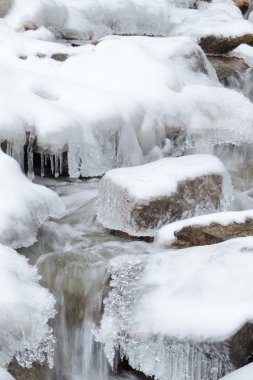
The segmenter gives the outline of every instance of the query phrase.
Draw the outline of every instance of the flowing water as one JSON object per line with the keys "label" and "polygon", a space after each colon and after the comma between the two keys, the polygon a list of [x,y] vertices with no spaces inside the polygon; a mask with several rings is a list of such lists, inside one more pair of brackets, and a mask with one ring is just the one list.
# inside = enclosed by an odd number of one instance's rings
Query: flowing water
{"label": "flowing water", "polygon": [[39,232],[38,241],[32,248],[21,250],[29,259],[31,263],[37,263],[42,279],[42,284],[51,290],[56,297],[58,314],[53,323],[54,331],[57,341],[55,352],[55,366],[53,370],[43,370],[40,380],[136,380],[137,376],[126,372],[119,374],[114,374],[107,362],[101,345],[94,340],[93,331],[100,322],[103,305],[103,299],[108,291],[109,278],[106,268],[109,259],[116,255],[129,254],[148,251],[151,247],[145,242],[131,242],[115,237],[99,226],[96,220],[95,198],[97,193],[98,180],[86,181],[69,181],[44,179],[43,183],[58,193],[66,205],[66,214],[59,220],[52,220],[42,226]]}

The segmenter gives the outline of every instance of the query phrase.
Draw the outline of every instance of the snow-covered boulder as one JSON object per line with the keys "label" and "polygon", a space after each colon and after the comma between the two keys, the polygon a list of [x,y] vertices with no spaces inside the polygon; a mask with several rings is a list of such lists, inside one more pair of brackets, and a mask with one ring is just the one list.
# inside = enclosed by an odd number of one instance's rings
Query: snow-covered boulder
{"label": "snow-covered boulder", "polygon": [[192,14],[188,13],[183,19],[172,28],[170,35],[186,35],[190,36],[200,43],[200,45],[206,53],[223,54],[234,49],[242,43],[253,44],[253,27],[252,23],[244,19],[242,13],[233,1],[223,1],[215,1],[210,3],[207,3],[197,11],[193,12]]}
{"label": "snow-covered boulder", "polygon": [[223,241],[239,237],[253,236],[253,210],[247,210],[245,211],[231,211],[199,216],[179,221],[164,226],[156,233],[155,240],[157,243],[167,247],[173,246],[174,247],[186,247],[219,243]]}
{"label": "snow-covered boulder", "polygon": [[55,300],[48,290],[39,285],[39,277],[36,269],[28,264],[27,259],[10,248],[0,245],[0,307],[1,311],[0,320],[0,367],[6,367],[14,356],[22,366],[29,367],[36,361],[43,363],[46,359],[51,367],[53,362],[54,337],[51,329],[48,324],[49,319],[53,318],[55,314],[54,304]]}
{"label": "snow-covered boulder", "polygon": [[[187,147],[194,148],[199,145],[199,140],[204,141],[204,152],[215,144],[231,142],[240,145],[242,141],[253,142],[253,105],[242,94],[222,87],[213,68],[198,45],[187,37],[152,38],[146,37],[126,37],[112,36],[101,40],[96,43],[78,47],[68,47],[58,43],[41,41],[28,37],[27,32],[17,33],[12,30],[2,21],[0,25],[0,98],[0,141],[9,141],[10,147],[9,151],[21,162],[21,157],[28,133],[31,138],[28,145],[31,156],[34,148],[43,155],[39,161],[42,174],[46,160],[57,176],[62,169],[61,152],[68,153],[68,171],[71,177],[82,177],[100,176],[110,169],[115,167],[139,165],[169,155],[180,155]],[[174,142],[169,141],[173,130],[181,130],[184,135],[184,141],[174,149],[170,149]],[[69,57],[64,61],[54,61],[55,54],[61,57]],[[45,154],[55,155],[55,159],[45,160]],[[35,32],[43,34],[46,30],[40,28]]]}
{"label": "snow-covered boulder", "polygon": [[158,228],[167,223],[193,216],[226,209],[231,199],[231,186],[229,176],[220,160],[213,156],[207,155],[192,155],[176,158],[166,158],[141,166],[129,168],[114,169],[106,173],[100,184],[97,205],[98,218],[104,227],[114,230],[119,230],[134,236],[153,236]]}
{"label": "snow-covered boulder", "polygon": [[43,186],[33,184],[22,172],[17,162],[6,154],[5,155],[0,148],[0,237],[0,243],[15,248],[32,245],[36,240],[37,228],[50,217],[58,217],[64,212],[64,206],[57,194]]}
{"label": "snow-covered boulder", "polygon": [[117,351],[127,358],[131,366],[158,380],[196,380],[211,379],[216,380],[235,369],[245,364],[252,352],[253,291],[252,287],[253,255],[253,237],[245,237],[210,246],[188,248],[180,250],[168,250],[146,255],[132,255],[114,258],[111,262],[109,269],[112,277],[111,290],[106,301],[100,329],[96,337],[105,344],[105,352],[112,365]]}

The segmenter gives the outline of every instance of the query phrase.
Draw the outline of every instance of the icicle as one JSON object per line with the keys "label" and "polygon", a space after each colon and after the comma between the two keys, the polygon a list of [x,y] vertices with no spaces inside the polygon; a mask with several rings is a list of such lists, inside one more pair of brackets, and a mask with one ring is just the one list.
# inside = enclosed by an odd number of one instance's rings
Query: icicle
{"label": "icicle", "polygon": [[15,140],[12,145],[12,156],[19,164],[22,170],[24,171],[24,148],[25,140],[23,137]]}
{"label": "icicle", "polygon": [[50,156],[50,161],[51,169],[51,173],[54,174],[54,170],[55,172],[54,167],[54,156],[52,156],[54,155]]}
{"label": "icicle", "polygon": [[60,174],[62,174],[63,170],[63,154],[62,152],[59,156],[60,168]]}
{"label": "icicle", "polygon": [[59,156],[57,155],[55,155],[55,178],[58,178],[59,176]]}
{"label": "icicle", "polygon": [[44,177],[45,173],[45,166],[44,168],[45,160],[44,155],[45,154],[41,153],[41,176]]}
{"label": "icicle", "polygon": [[33,142],[34,140],[32,136],[30,134],[29,139],[29,141],[27,149],[27,153],[28,171],[28,179],[29,177],[32,181],[34,178],[34,174],[33,157]]}
{"label": "icicle", "polygon": [[12,143],[7,141],[6,154],[12,157]]}

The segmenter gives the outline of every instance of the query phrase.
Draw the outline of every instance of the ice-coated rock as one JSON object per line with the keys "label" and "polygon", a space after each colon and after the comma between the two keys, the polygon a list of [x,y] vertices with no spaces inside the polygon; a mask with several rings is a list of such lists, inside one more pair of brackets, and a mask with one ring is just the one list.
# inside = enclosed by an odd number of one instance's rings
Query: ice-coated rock
{"label": "ice-coated rock", "polygon": [[54,306],[55,302],[54,298],[49,292],[38,283],[40,278],[37,273],[37,269],[28,264],[27,259],[10,248],[0,245],[0,307],[1,311],[0,320],[0,367],[6,367],[14,356],[20,364],[25,367],[30,367],[32,363],[37,361],[41,363],[48,361],[49,365],[53,366],[53,353],[55,341],[51,329],[48,324],[49,319],[53,318],[55,314]]}
{"label": "ice-coated rock", "polygon": [[189,248],[181,250],[165,250],[149,255],[122,256],[112,260],[109,269],[112,277],[111,290],[105,302],[105,308],[100,329],[97,333],[97,339],[105,344],[105,352],[111,364],[113,364],[116,352],[120,352],[121,357],[126,357],[132,367],[158,380],[189,380],[218,379],[233,370],[247,364],[252,354],[253,320],[252,289],[251,285],[253,262],[253,237],[245,237],[210,246]]}
{"label": "ice-coated rock", "polygon": [[37,230],[40,225],[50,217],[59,217],[64,211],[64,206],[57,194],[43,186],[33,184],[22,172],[18,164],[14,159],[3,153],[0,148],[0,170],[1,174],[0,181],[0,243],[16,248],[32,245],[36,240]]}
{"label": "ice-coated rock", "polygon": [[179,221],[163,226],[158,232],[155,237],[155,241],[163,246],[169,247],[171,246],[180,248],[194,246],[215,244],[220,242],[239,237],[253,236],[253,210],[247,210],[245,211],[231,211],[212,214],[199,216]]}
{"label": "ice-coated rock", "polygon": [[128,168],[114,169],[106,173],[100,184],[97,205],[99,221],[107,228],[114,230],[119,230],[134,236],[153,236],[158,228],[167,223],[193,216],[226,209],[231,199],[231,187],[230,180],[225,168],[219,159],[213,156],[205,155],[193,155],[176,158],[165,158],[152,163],[136,167]]}

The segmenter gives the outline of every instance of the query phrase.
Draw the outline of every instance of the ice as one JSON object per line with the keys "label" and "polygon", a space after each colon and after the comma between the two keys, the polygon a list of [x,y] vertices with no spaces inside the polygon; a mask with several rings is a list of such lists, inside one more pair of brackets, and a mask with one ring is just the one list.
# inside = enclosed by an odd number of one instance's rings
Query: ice
{"label": "ice", "polygon": [[151,255],[115,257],[110,263],[109,270],[111,274],[111,290],[105,302],[105,308],[97,338],[105,344],[105,352],[111,364],[113,364],[116,352],[120,351],[121,356],[126,356],[131,366],[159,380],[167,380],[170,373],[173,380],[200,380],[204,378],[216,379],[233,370],[233,365],[229,359],[229,346],[224,342],[246,323],[253,320],[252,292],[251,282],[253,263],[253,238],[249,237],[236,239],[212,246],[198,247],[179,250],[163,250]]}
{"label": "ice", "polygon": [[252,380],[253,376],[253,364],[250,364],[228,375],[221,379],[222,380]]}
{"label": "ice", "polygon": [[43,186],[33,184],[29,179],[25,177],[16,161],[5,154],[0,149],[0,168],[1,172],[0,185],[0,243],[16,248],[31,245],[36,241],[37,230],[40,225],[50,217],[58,217],[64,213],[64,207],[61,201],[55,193]]}
{"label": "ice", "polygon": [[[179,219],[183,219],[192,216],[220,210],[226,210],[229,206],[233,197],[233,192],[228,173],[220,160],[212,155],[192,155],[175,158],[166,158],[144,165],[133,167],[114,169],[106,173],[100,184],[97,205],[98,218],[104,227],[116,230],[120,230],[126,232],[131,235],[144,236],[153,236],[157,228],[170,220]],[[166,214],[162,210],[156,209],[154,204],[150,211],[146,211],[146,221],[155,217],[154,224],[143,224],[145,221],[144,211],[140,216],[136,215],[136,210],[150,203],[176,196],[180,185],[185,181],[184,188],[181,195],[183,199],[174,213],[172,206],[162,206],[167,207]],[[213,193],[207,194],[207,188],[205,194],[199,195],[199,201],[197,205],[187,186],[187,181],[193,181],[197,178],[210,176],[212,175],[221,176],[221,187],[220,192],[217,182],[201,185],[212,187]],[[182,214],[180,211],[185,205],[185,209]],[[158,214],[158,221],[155,216],[156,211]],[[215,200],[218,196],[218,206]],[[171,204],[176,200],[170,199]],[[187,205],[183,202],[188,202]]]}
{"label": "ice", "polygon": [[0,366],[3,367],[9,363],[14,356],[17,359],[20,365],[28,367],[35,361],[43,363],[46,359],[51,367],[53,363],[54,338],[52,334],[52,330],[48,324],[48,320],[54,317],[55,313],[54,305],[55,301],[52,295],[44,288],[39,285],[39,277],[35,268],[29,265],[27,261],[23,256],[16,253],[13,249],[0,245],[0,283],[1,287],[0,300],[1,315],[0,318],[0,338],[1,342],[0,355]]}
{"label": "ice", "polygon": [[181,230],[185,227],[192,226],[208,226],[213,223],[217,223],[223,226],[227,226],[233,223],[245,223],[246,220],[253,220],[253,210],[246,210],[244,211],[230,211],[199,216],[179,221],[163,226],[157,233],[155,237],[156,243],[166,246],[170,246],[176,239],[175,234]]}

